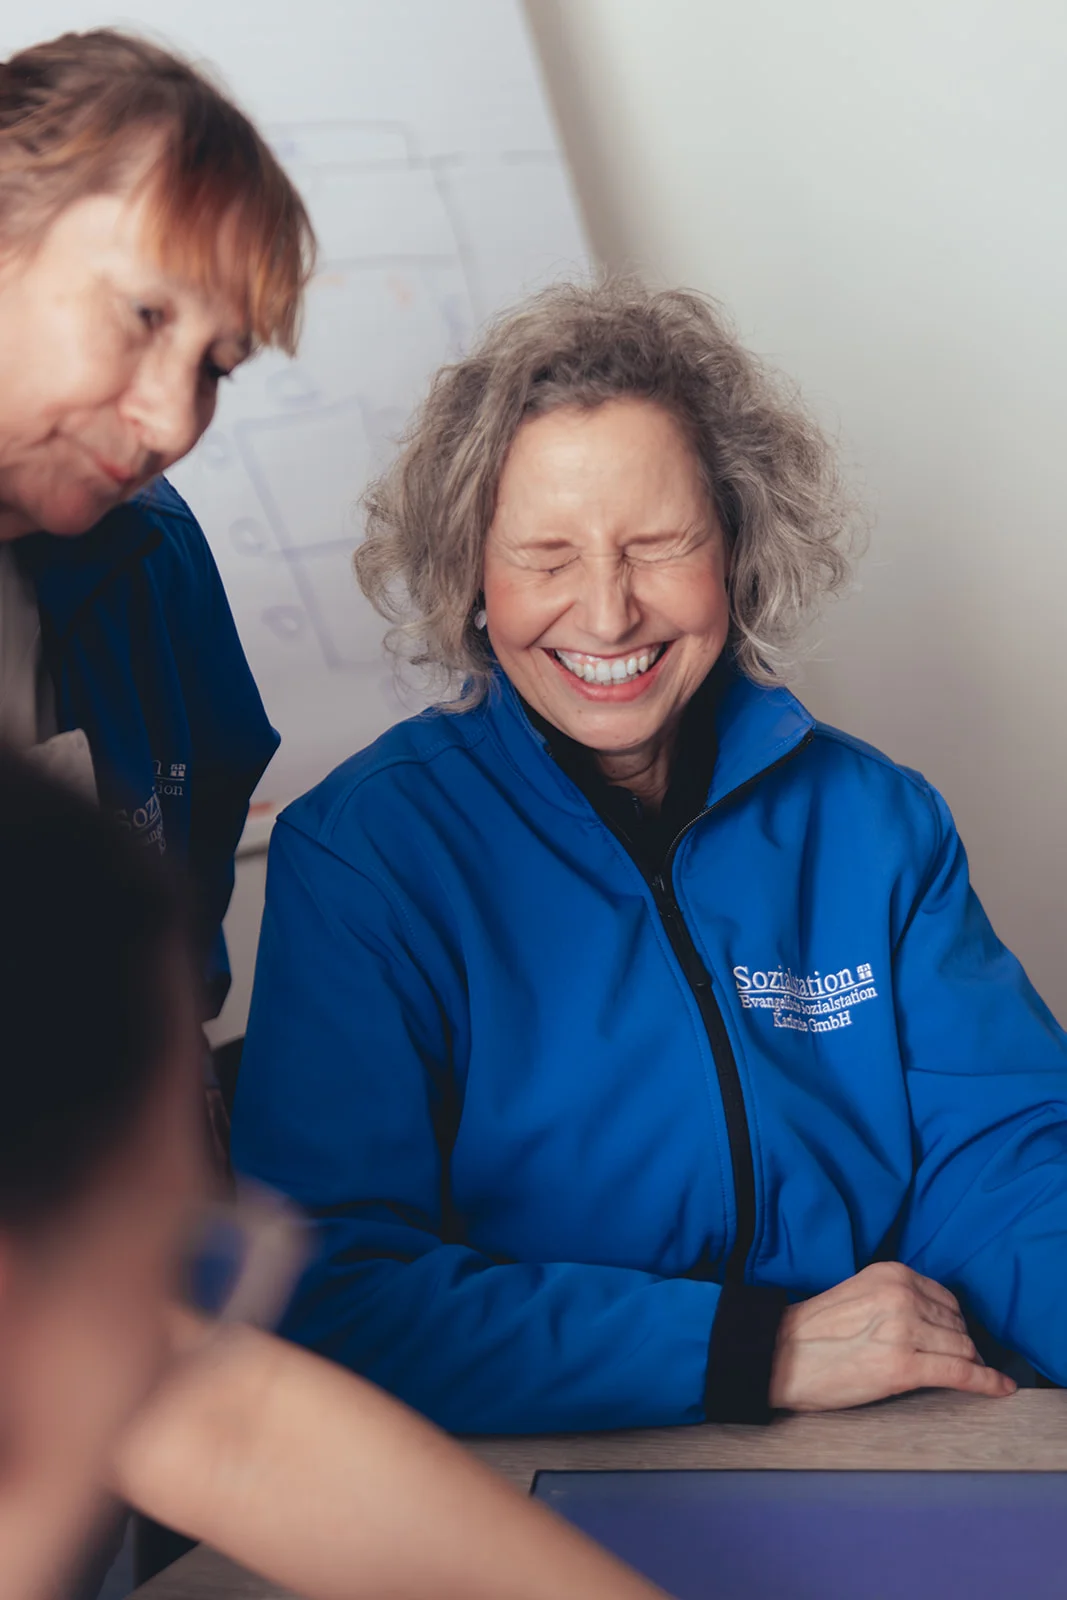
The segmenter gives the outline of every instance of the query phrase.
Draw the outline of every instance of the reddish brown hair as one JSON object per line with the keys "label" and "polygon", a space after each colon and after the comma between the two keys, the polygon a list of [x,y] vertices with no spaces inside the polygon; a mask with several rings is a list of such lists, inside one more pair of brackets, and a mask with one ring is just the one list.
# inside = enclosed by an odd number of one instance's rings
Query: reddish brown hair
{"label": "reddish brown hair", "polygon": [[119,192],[134,180],[145,186],[156,248],[162,265],[203,286],[224,289],[238,297],[255,342],[294,351],[303,293],[314,259],[315,239],[303,202],[268,146],[244,114],[197,68],[141,38],[107,29],[64,36],[22,51],[0,65],[0,250],[32,248],[66,206],[85,195]]}

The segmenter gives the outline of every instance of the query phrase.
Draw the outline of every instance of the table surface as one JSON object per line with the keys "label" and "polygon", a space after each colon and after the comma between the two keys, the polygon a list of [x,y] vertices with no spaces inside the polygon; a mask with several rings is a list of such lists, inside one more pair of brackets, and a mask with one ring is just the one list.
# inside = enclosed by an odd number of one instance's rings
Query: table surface
{"label": "table surface", "polygon": [[[611,1469],[723,1468],[1067,1471],[1067,1390],[1023,1390],[997,1401],[942,1391],[921,1392],[848,1412],[782,1418],[763,1428],[718,1425],[616,1433],[467,1440],[473,1453],[526,1491],[536,1471],[546,1469]],[[282,1592],[202,1546],[137,1591],[139,1600],[277,1600]]]}

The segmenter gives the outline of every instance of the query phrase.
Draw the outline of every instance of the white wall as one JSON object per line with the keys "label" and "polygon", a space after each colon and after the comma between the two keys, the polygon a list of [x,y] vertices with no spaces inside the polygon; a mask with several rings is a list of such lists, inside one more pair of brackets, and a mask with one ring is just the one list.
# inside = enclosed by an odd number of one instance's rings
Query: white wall
{"label": "white wall", "polygon": [[[948,797],[970,850],[975,881],[996,924],[1060,1016],[1067,1019],[1067,855],[1061,821],[1067,802],[1067,326],[1067,9],[1060,0],[526,0],[596,250],[609,265],[638,264],[662,282],[700,287],[729,305],[746,340],[796,377],[841,444],[875,522],[857,593],[829,614],[800,690],[816,711],[926,772]],[[247,864],[232,920],[237,985],[219,1036],[241,1031],[262,867]]]}
{"label": "white wall", "polygon": [[998,928],[1061,1017],[1067,1017],[1067,858],[1062,825],[1067,794],[1067,218],[1067,7],[1057,0],[526,0],[596,249],[610,265],[638,264],[662,282],[700,287],[731,307],[745,340],[794,375],[841,443],[876,523],[857,594],[830,613],[801,690],[814,710],[925,772],[946,793],[970,849],[975,882]]}

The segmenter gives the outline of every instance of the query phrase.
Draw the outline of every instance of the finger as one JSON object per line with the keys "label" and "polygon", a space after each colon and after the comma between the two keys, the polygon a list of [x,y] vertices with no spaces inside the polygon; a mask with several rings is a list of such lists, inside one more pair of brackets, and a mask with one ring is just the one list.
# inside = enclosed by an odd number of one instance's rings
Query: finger
{"label": "finger", "polygon": [[933,1299],[921,1292],[916,1298],[917,1309],[920,1316],[927,1323],[961,1332],[966,1332],[966,1323],[959,1309],[951,1309],[941,1301]]}
{"label": "finger", "polygon": [[983,1365],[973,1342],[968,1335],[955,1330],[927,1323],[919,1325],[914,1334],[916,1351],[920,1353],[952,1357],[970,1362],[979,1366]]}
{"label": "finger", "polygon": [[1007,1375],[956,1356],[919,1353],[915,1358],[914,1371],[917,1375],[913,1387],[931,1387],[946,1388],[994,1397],[1003,1397],[1014,1393],[1017,1386]]}
{"label": "finger", "polygon": [[910,1269],[915,1288],[927,1298],[949,1309],[958,1315],[960,1311],[958,1300],[950,1291],[936,1281]]}

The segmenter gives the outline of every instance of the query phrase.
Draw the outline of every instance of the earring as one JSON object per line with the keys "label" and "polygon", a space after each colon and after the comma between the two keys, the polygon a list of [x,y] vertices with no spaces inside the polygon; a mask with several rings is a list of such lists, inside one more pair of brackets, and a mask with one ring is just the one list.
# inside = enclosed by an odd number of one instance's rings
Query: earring
{"label": "earring", "polygon": [[479,631],[484,631],[487,621],[487,614],[485,608],[480,608],[474,613],[473,620],[474,627]]}

